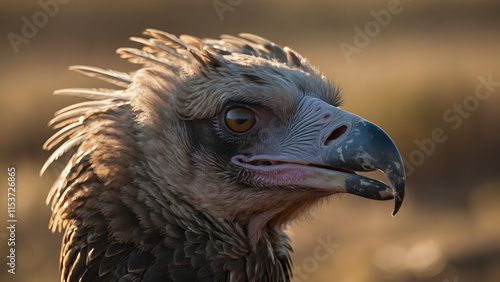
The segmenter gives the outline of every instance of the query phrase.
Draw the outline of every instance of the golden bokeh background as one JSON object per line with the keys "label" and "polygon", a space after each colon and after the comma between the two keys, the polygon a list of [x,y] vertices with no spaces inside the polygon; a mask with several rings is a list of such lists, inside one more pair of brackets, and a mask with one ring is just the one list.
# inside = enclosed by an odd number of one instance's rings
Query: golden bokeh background
{"label": "golden bokeh background", "polygon": [[[221,34],[255,33],[299,52],[342,87],[345,100],[343,108],[371,120],[386,130],[398,146],[407,166],[407,194],[404,205],[396,217],[389,216],[394,203],[371,201],[348,195],[333,198],[312,214],[312,218],[299,221],[289,227],[294,249],[295,281],[500,281],[500,3],[496,1],[367,0],[346,2],[321,0],[305,1],[223,0],[189,1],[172,0],[154,1],[112,0],[108,1],[46,0],[14,1],[0,0],[0,133],[0,188],[0,272],[0,281],[58,281],[58,260],[61,235],[51,233],[47,227],[51,209],[45,205],[46,194],[65,161],[64,157],[40,179],[38,173],[49,153],[41,150],[42,143],[54,132],[46,126],[56,110],[81,100],[50,95],[54,90],[71,87],[101,87],[109,85],[66,70],[69,65],[81,64],[130,71],[137,67],[121,59],[113,51],[119,47],[139,45],[128,40],[129,36],[138,36],[146,28],[161,29],[177,35],[189,34],[201,37],[216,37]],[[7,169],[15,165],[17,173],[16,275],[7,273]],[[354,53],[346,57],[342,48],[347,44]],[[30,30],[26,22],[38,24]]]}

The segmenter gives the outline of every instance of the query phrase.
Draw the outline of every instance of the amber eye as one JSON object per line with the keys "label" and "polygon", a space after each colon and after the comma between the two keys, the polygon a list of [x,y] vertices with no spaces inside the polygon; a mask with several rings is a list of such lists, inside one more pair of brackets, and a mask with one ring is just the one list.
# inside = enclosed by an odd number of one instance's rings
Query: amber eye
{"label": "amber eye", "polygon": [[229,129],[237,133],[242,133],[247,131],[252,128],[256,124],[256,120],[255,116],[252,111],[246,108],[239,107],[241,108],[235,108],[228,110],[225,117],[225,121]]}

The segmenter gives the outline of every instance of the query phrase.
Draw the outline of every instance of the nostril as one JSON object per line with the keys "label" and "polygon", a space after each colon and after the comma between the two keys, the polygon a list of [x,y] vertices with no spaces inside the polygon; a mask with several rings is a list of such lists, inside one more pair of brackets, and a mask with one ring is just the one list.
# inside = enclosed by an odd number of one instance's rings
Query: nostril
{"label": "nostril", "polygon": [[325,145],[329,145],[332,141],[340,137],[347,131],[347,127],[346,125],[342,125],[334,130],[326,140],[325,143]]}

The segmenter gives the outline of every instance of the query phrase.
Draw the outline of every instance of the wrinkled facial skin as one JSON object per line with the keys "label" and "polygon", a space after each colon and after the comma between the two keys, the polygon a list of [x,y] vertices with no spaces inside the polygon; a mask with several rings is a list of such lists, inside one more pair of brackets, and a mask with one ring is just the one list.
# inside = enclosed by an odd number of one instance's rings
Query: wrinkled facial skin
{"label": "wrinkled facial skin", "polygon": [[[242,207],[234,214],[243,213],[248,214],[258,206],[262,207],[255,213],[266,211],[263,206],[270,208],[278,206],[300,206],[302,202],[310,202],[337,193],[349,193],[372,199],[385,200],[396,198],[396,207],[394,213],[398,210],[402,200],[404,188],[404,173],[401,159],[393,142],[379,127],[355,115],[339,109],[338,104],[332,105],[330,101],[339,101],[333,97],[323,100],[324,96],[301,92],[268,94],[264,90],[244,99],[228,101],[217,115],[210,119],[190,121],[190,133],[194,141],[195,161],[207,162],[212,162],[212,174],[225,175],[225,179],[235,179],[240,187],[233,187],[227,195],[235,198],[226,203],[237,207],[226,208],[224,212]],[[387,174],[393,185],[399,185],[394,189],[382,182],[365,177],[356,175],[355,171],[368,171],[378,169]],[[262,200],[257,201],[256,192],[266,197],[267,206],[262,204]],[[202,179],[209,187],[210,179]],[[238,123],[245,126],[242,133]],[[224,199],[217,202],[223,207]],[[281,87],[286,90],[294,87]]]}

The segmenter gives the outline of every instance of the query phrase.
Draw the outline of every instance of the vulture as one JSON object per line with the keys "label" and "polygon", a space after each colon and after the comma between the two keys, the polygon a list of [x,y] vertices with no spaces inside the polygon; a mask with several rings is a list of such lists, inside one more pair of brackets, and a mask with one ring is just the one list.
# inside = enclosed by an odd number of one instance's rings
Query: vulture
{"label": "vulture", "polygon": [[[60,110],[48,124],[58,130],[43,146],[46,151],[56,147],[40,173],[66,153],[67,163],[50,190],[47,201],[52,211],[49,228],[63,233],[59,267],[62,281],[290,281],[292,277],[291,246],[284,229],[295,219],[300,218],[316,205],[335,194],[348,193],[375,200],[395,199],[393,215],[400,209],[404,196],[405,177],[402,159],[393,141],[380,127],[356,115],[340,109],[341,97],[339,88],[296,52],[253,34],[223,35],[218,39],[202,38],[186,35],[176,36],[160,30],[146,29],[144,38],[131,37],[132,41],[140,43],[142,48],[119,48],[117,54],[140,67],[131,73],[86,66],[74,66],[70,69],[112,84],[119,89],[75,88],[56,90],[55,94],[81,97],[85,100]],[[380,169],[387,177],[389,184],[356,173]]]}

